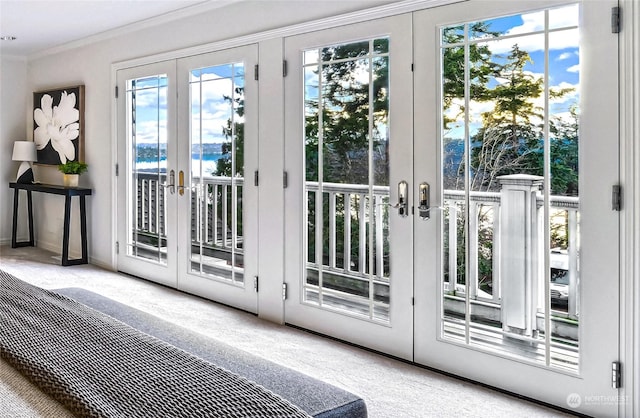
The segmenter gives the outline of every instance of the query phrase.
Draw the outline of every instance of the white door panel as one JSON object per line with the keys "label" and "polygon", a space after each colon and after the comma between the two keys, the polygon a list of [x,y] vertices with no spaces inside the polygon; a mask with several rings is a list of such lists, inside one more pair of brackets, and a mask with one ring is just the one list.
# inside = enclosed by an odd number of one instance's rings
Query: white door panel
{"label": "white door panel", "polygon": [[[403,122],[411,110],[411,50],[405,46],[410,42],[410,16],[405,15],[288,38],[285,42],[285,55],[292,73],[285,81],[286,122],[285,127],[285,164],[290,186],[285,191],[285,231],[286,243],[285,280],[288,286],[288,298],[285,304],[285,321],[405,358],[412,358],[411,330],[412,264],[411,216],[402,216],[389,204],[398,202],[398,183],[411,180],[411,153],[400,151],[411,149],[411,124]],[[393,243],[394,251],[389,251],[388,244]]]}
{"label": "white door panel", "polygon": [[[617,416],[619,391],[611,387],[611,368],[618,355],[618,215],[610,206],[611,185],[618,183],[617,66],[617,36],[610,33],[610,26],[604,17],[616,2],[586,2],[567,7],[557,2],[471,2],[415,13],[414,34],[416,99],[415,132],[430,132],[424,136],[417,134],[414,146],[416,161],[414,183],[426,181],[432,184],[433,206],[431,220],[415,222],[415,286],[416,298],[415,361],[552,404],[596,416]],[[487,145],[500,146],[494,126],[500,126],[501,113],[494,107],[500,96],[487,97],[498,84],[506,91],[510,86],[525,87],[532,97],[531,124],[525,121],[524,104],[510,114],[519,122],[516,142],[501,149],[523,147],[529,134],[531,150],[519,153],[519,167],[511,167],[512,159],[497,160]],[[490,59],[506,67],[515,44],[530,57],[518,77],[480,81],[480,59],[472,55],[485,45],[491,52]],[[468,57],[468,71],[461,70],[458,90],[440,80],[439,67],[446,72],[455,53]],[[449,166],[456,156],[456,138],[466,138],[469,145],[462,157],[473,170],[457,178]],[[579,134],[572,140],[568,134],[569,99],[574,97],[579,111]],[[539,169],[528,170],[526,156],[540,155]],[[571,153],[581,166],[568,169]],[[498,34],[480,34],[483,23]],[[497,176],[518,173],[520,177],[502,178]],[[490,119],[483,119],[482,112],[493,112]],[[451,111],[457,100],[460,104],[457,112]],[[562,182],[567,173],[576,177]],[[510,74],[516,74],[518,67],[512,65]],[[498,162],[491,170],[488,161]],[[452,274],[458,285],[450,284]],[[540,90],[533,86],[539,78]],[[458,43],[449,40],[459,35]]]}
{"label": "white door panel", "polygon": [[[252,74],[257,63],[258,51],[256,44],[182,59],[178,63],[179,93],[178,102],[181,145],[180,165],[185,171],[185,193],[179,200],[179,213],[192,215],[178,217],[181,248],[178,264],[179,277],[178,284],[179,289],[252,312],[257,313],[257,294],[254,288],[254,279],[257,275],[257,221],[258,209],[257,188],[253,183],[253,173],[258,169],[257,116],[257,83]],[[218,152],[222,153],[214,164],[209,159]]]}
{"label": "white door panel", "polygon": [[118,269],[172,287],[176,287],[177,249],[177,231],[175,223],[169,221],[177,216],[177,200],[170,187],[166,187],[168,167],[175,167],[177,157],[175,111],[175,102],[170,99],[170,92],[175,91],[175,61],[169,61],[117,71],[118,101],[118,157],[119,173],[117,181],[118,187]]}

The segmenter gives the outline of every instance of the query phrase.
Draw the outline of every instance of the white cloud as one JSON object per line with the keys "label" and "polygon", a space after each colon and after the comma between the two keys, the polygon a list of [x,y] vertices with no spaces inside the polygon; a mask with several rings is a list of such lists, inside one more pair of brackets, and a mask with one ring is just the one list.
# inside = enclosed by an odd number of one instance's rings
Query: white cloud
{"label": "white cloud", "polygon": [[166,105],[167,89],[166,87],[162,87],[157,89],[149,89],[137,90],[135,93],[136,107],[138,108],[155,107],[159,105],[164,106]]}
{"label": "white cloud", "polygon": [[516,26],[510,29],[506,33],[506,35],[524,34],[539,31],[544,30],[544,11],[540,11],[538,12],[530,13],[521,15],[523,22],[520,26]]}
{"label": "white cloud", "polygon": [[[509,52],[516,43],[520,49],[529,52],[544,51],[544,34],[536,34],[534,35],[524,35],[512,38],[502,39],[486,42],[493,54],[504,54]],[[579,34],[577,30],[565,30],[567,31],[554,32],[549,34],[549,50],[562,50],[568,48],[577,48],[579,45]]]}
{"label": "white cloud", "polygon": [[574,4],[554,9],[550,9],[549,14],[549,26],[553,29],[558,28],[571,27],[575,27],[579,26],[579,4]]}
{"label": "white cloud", "polygon": [[562,61],[570,58],[576,55],[579,55],[575,52],[565,52],[561,54],[556,58],[556,61]]}
{"label": "white cloud", "polygon": [[558,86],[552,86],[551,88],[555,90],[568,89],[572,90],[561,98],[550,99],[550,103],[557,103],[574,102],[578,100],[580,95],[580,84],[573,84],[565,82],[561,82]]}
{"label": "white cloud", "polygon": [[569,72],[576,73],[580,71],[580,66],[577,64],[567,68],[567,70],[565,71]]}
{"label": "white cloud", "polygon": [[[523,21],[521,25],[512,28],[505,32],[505,36],[523,35],[514,38],[506,39],[502,39],[488,43],[493,54],[502,54],[510,51],[513,45],[517,43],[520,49],[531,52],[544,50],[544,34],[529,35],[536,32],[544,31],[544,10],[539,12],[527,13],[520,15]],[[570,5],[570,6],[549,10],[549,28],[554,29],[574,27],[578,26],[578,5]],[[570,30],[549,33],[549,46],[550,50],[559,50],[567,48],[579,46],[579,36],[577,28]],[[563,60],[570,56],[564,56]]]}
{"label": "white cloud", "polygon": [[167,139],[167,129],[166,120],[153,120],[136,123],[136,143],[166,143]]}
{"label": "white cloud", "polygon": [[[577,4],[549,10],[549,27],[553,29],[570,27],[574,27],[578,26],[579,6]],[[545,15],[544,11],[539,11],[540,12],[526,13],[521,15],[523,22],[520,26],[516,26],[507,31],[505,35],[510,35],[523,34],[540,31],[544,30],[544,21]]]}

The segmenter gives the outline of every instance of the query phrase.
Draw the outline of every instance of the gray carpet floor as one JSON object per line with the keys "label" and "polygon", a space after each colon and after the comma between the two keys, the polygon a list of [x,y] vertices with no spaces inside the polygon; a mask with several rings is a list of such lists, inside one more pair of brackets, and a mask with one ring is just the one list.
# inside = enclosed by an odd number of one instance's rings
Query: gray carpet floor
{"label": "gray carpet floor", "polygon": [[[81,287],[221,341],[272,361],[294,369],[357,394],[366,400],[370,418],[434,417],[566,417],[570,415],[471,383],[453,378],[361,349],[289,327],[264,321],[250,314],[142,280],[89,265],[66,267],[59,266],[59,256],[37,248],[12,248],[4,246],[0,248],[0,268],[27,282],[48,289],[71,287]],[[7,365],[0,361],[0,410],[9,412],[2,417],[67,417],[59,406],[42,401],[42,396]]]}

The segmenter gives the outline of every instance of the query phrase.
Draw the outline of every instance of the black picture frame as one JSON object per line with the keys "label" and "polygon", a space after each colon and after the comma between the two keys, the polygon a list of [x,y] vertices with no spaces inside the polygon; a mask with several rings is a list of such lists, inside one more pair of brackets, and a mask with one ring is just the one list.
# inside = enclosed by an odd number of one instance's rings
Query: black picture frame
{"label": "black picture frame", "polygon": [[[67,161],[84,161],[84,84],[70,87],[46,90],[33,93],[34,142],[37,146],[37,159],[36,164],[49,165],[57,165]],[[42,126],[37,122],[41,122]]]}

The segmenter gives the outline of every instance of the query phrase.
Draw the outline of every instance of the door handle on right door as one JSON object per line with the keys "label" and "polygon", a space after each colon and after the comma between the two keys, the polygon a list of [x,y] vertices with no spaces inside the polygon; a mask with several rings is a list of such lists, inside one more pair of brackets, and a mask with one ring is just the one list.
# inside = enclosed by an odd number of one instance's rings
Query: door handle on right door
{"label": "door handle on right door", "polygon": [[421,219],[426,220],[430,218],[430,186],[427,182],[422,182],[419,186],[418,197],[419,195],[419,205],[418,209],[419,215]]}
{"label": "door handle on right door", "polygon": [[178,192],[180,196],[184,195],[184,188],[185,190],[184,181],[184,173],[181,169],[179,172],[179,177]]}

